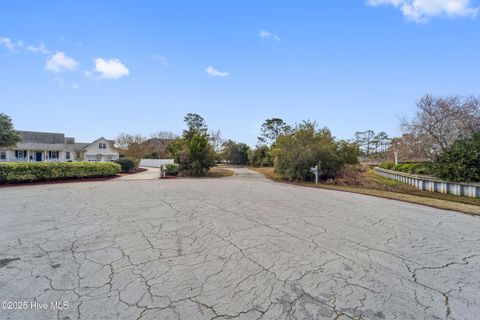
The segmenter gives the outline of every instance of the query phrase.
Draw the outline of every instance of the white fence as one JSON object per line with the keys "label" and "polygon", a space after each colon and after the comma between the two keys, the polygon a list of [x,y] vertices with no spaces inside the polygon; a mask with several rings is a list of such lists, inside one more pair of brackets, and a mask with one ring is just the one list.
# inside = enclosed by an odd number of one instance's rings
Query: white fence
{"label": "white fence", "polygon": [[411,185],[421,190],[435,192],[472,197],[480,197],[480,183],[458,183],[426,178],[426,177],[409,174],[396,171],[388,170],[379,168],[375,168],[376,174],[391,179],[403,182]]}
{"label": "white fence", "polygon": [[174,160],[172,159],[141,159],[140,164],[141,167],[149,167],[160,168],[161,165],[174,163]]}

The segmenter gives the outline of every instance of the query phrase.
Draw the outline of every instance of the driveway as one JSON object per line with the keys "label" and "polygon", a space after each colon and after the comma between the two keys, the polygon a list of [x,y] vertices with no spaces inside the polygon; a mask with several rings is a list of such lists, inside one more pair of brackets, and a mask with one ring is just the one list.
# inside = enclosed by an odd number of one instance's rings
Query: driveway
{"label": "driveway", "polygon": [[123,180],[6,188],[0,190],[0,301],[25,302],[26,310],[1,309],[19,304],[1,304],[0,319],[312,319],[480,319],[480,218],[472,216],[362,195],[273,183],[245,169],[238,169],[236,176],[221,179]]}
{"label": "driveway", "polygon": [[116,180],[126,181],[133,180],[158,180],[160,176],[160,168],[142,167],[143,168],[147,170],[145,171],[133,174],[127,174],[120,177],[116,178]]}

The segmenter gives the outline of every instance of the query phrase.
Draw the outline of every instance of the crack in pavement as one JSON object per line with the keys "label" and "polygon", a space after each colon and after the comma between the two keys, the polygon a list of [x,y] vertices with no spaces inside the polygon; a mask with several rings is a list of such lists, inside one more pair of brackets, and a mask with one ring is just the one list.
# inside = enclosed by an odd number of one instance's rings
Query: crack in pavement
{"label": "crack in pavement", "polygon": [[249,175],[239,175],[226,179],[200,180],[195,179],[109,182],[27,187],[6,189],[0,193],[3,222],[0,226],[0,297],[4,300],[69,301],[69,308],[64,310],[0,310],[1,319],[274,319],[480,319],[480,253],[478,248],[480,220],[476,217],[393,201],[345,193],[278,184]]}

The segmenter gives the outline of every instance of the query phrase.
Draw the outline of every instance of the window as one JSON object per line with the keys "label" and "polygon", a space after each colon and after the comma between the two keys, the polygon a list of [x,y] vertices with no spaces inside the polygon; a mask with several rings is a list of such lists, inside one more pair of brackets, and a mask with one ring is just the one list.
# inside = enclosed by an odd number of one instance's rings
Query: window
{"label": "window", "polygon": [[52,159],[58,159],[59,153],[58,151],[49,151],[49,158]]}
{"label": "window", "polygon": [[26,151],[22,150],[16,150],[15,153],[15,157],[18,158],[22,158],[26,157]]}
{"label": "window", "polygon": [[0,151],[0,160],[6,160],[6,151]]}
{"label": "window", "polygon": [[66,160],[70,160],[70,152],[67,151],[66,154]]}
{"label": "window", "polygon": [[76,158],[79,159],[80,159],[80,152],[77,152],[76,154]]}
{"label": "window", "polygon": [[106,149],[106,143],[99,143],[99,149]]}

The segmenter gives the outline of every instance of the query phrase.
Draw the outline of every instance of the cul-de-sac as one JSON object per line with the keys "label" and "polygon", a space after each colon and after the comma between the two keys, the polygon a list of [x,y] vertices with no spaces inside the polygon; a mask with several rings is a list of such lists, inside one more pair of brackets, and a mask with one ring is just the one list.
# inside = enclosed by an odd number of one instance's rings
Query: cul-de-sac
{"label": "cul-de-sac", "polygon": [[373,0],[353,2],[203,1],[148,2],[128,1],[40,1],[0,2],[0,320],[374,320],[480,320],[480,92],[478,88],[479,17],[480,2],[472,0]]}

